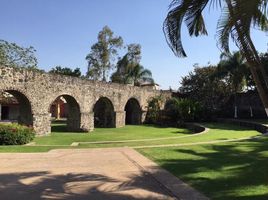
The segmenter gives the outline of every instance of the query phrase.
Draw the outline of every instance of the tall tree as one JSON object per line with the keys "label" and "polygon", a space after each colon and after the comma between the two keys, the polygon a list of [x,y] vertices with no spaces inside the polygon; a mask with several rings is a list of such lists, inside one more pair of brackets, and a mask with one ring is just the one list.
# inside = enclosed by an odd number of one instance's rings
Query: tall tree
{"label": "tall tree", "polygon": [[58,74],[72,76],[77,77],[81,77],[81,73],[80,68],[75,68],[74,70],[70,68],[66,67],[56,66],[56,67],[51,69],[49,72],[49,73],[53,73]]}
{"label": "tall tree", "polygon": [[164,22],[163,29],[168,43],[176,56],[186,56],[181,40],[181,30],[182,22],[185,20],[190,36],[208,35],[202,13],[205,7],[210,4],[216,4],[222,9],[222,14],[218,22],[217,32],[219,45],[225,52],[229,52],[229,38],[231,37],[247,61],[254,81],[261,99],[265,108],[267,114],[268,116],[268,81],[266,72],[260,58],[252,41],[250,33],[251,27],[259,28],[261,30],[266,31],[268,30],[267,9],[268,0],[252,0],[248,1],[242,0],[173,0],[170,5],[170,10]]}
{"label": "tall tree", "polygon": [[127,52],[121,59],[119,59],[116,65],[116,71],[112,74],[111,78],[112,82],[114,82],[126,84],[131,83],[130,77],[129,74],[137,64],[139,64],[141,59],[141,46],[138,44],[131,44],[127,46],[128,51]]}
{"label": "tall tree", "polygon": [[215,74],[217,78],[221,78],[226,80],[226,81],[230,86],[231,92],[234,96],[234,118],[237,118],[237,93],[241,92],[246,88],[248,81],[246,80],[250,77],[248,76],[249,72],[249,69],[246,63],[246,61],[244,57],[239,53],[241,52],[234,52],[233,54],[223,53],[221,55],[221,60],[217,67],[216,74]]}
{"label": "tall tree", "polygon": [[15,43],[10,43],[4,40],[0,40],[0,65],[10,66],[17,67],[29,68],[33,69],[37,68],[37,59],[34,54],[37,51],[31,46],[27,48],[26,48],[19,46]]}
{"label": "tall tree", "polygon": [[229,98],[231,94],[231,89],[229,84],[221,78],[214,75],[217,71],[217,66],[211,66],[200,67],[196,64],[194,70],[187,75],[182,78],[181,85],[179,89],[180,92],[190,99],[200,102],[201,106],[209,112],[207,113],[214,112],[220,110],[222,106],[226,103]]}
{"label": "tall tree", "polygon": [[139,86],[145,83],[154,83],[154,81],[152,77],[152,74],[150,70],[146,69],[141,65],[139,64],[137,64],[128,72],[127,77],[135,86]]}
{"label": "tall tree", "polygon": [[235,93],[242,92],[245,88],[246,90],[247,85],[250,84],[250,77],[248,77],[249,73],[249,68],[243,55],[238,51],[231,54],[232,53],[222,53],[220,57],[221,59],[217,67],[217,69],[215,75],[218,78],[222,78],[226,80],[230,85],[233,93]]}
{"label": "tall tree", "polygon": [[109,71],[112,69],[113,65],[113,61],[117,53],[118,48],[121,48],[123,44],[123,41],[121,37],[116,37],[112,31],[108,26],[106,26],[99,32],[98,37],[98,42],[93,45],[90,52],[86,57],[86,59],[88,62],[88,68],[87,77],[88,77],[94,80],[99,80],[101,79],[106,82]]}

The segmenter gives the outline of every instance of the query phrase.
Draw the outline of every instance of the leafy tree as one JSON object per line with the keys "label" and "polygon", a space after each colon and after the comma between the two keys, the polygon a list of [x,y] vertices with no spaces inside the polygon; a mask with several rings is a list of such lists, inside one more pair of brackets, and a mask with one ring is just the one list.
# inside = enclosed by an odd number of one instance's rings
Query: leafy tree
{"label": "leafy tree", "polygon": [[127,46],[128,51],[127,52],[122,58],[118,60],[116,67],[116,71],[112,74],[111,78],[112,82],[127,84],[131,83],[131,80],[130,80],[128,75],[129,73],[135,65],[139,63],[141,58],[141,46],[138,44],[131,44]]}
{"label": "leafy tree", "polygon": [[169,121],[173,122],[177,122],[179,119],[180,118],[179,107],[180,102],[178,98],[172,97],[172,98],[166,101],[164,109],[165,113],[165,114],[168,118]]}
{"label": "leafy tree", "polygon": [[222,53],[221,56],[221,60],[217,67],[217,70],[215,75],[219,78],[225,78],[226,80],[230,85],[233,93],[235,93],[242,92],[249,84],[250,80],[249,74],[250,72],[247,64],[245,58],[239,53],[241,52],[235,52],[232,54],[228,53]]}
{"label": "leafy tree", "polygon": [[222,53],[221,56],[221,60],[217,67],[216,75],[218,79],[219,78],[225,79],[226,81],[230,86],[231,92],[234,96],[234,101],[235,105],[234,109],[235,109],[234,113],[234,117],[237,118],[237,93],[242,92],[246,87],[248,85],[250,81],[248,81],[250,78],[250,72],[247,64],[245,58],[239,53],[241,52],[236,52],[232,54]]}
{"label": "leafy tree", "polygon": [[70,68],[66,67],[56,66],[56,67],[51,69],[49,72],[50,73],[60,74],[65,75],[77,77],[81,77],[81,73],[80,68],[76,68],[73,70]]}
{"label": "leafy tree", "polygon": [[258,28],[264,31],[268,31],[267,8],[268,0],[252,0],[248,1],[242,0],[173,0],[170,5],[170,10],[165,20],[163,29],[168,43],[175,55],[184,57],[186,55],[181,40],[181,28],[183,20],[186,23],[190,36],[207,35],[207,32],[204,19],[202,13],[207,5],[215,4],[219,6],[222,12],[221,16],[218,22],[217,32],[218,40],[218,44],[225,52],[229,53],[229,38],[231,37],[247,61],[254,81],[256,85],[258,92],[266,110],[268,116],[268,81],[267,74],[256,49],[251,38],[250,32],[252,27]]}
{"label": "leafy tree", "polygon": [[154,83],[154,80],[153,80],[151,71],[147,69],[143,69],[145,68],[141,65],[139,64],[135,64],[137,65],[134,65],[132,69],[131,69],[127,75],[127,77],[135,86],[139,86],[144,83]]}
{"label": "leafy tree", "polygon": [[88,68],[87,77],[88,77],[94,80],[98,80],[102,79],[103,81],[107,81],[107,76],[109,72],[113,67],[113,62],[112,62],[114,58],[117,54],[117,49],[122,47],[123,43],[123,41],[121,37],[115,37],[114,34],[111,29],[107,26],[106,26],[99,32],[98,37],[98,42],[93,45],[90,52],[86,57],[86,59],[88,62]]}
{"label": "leafy tree", "polygon": [[220,110],[220,109],[227,101],[232,93],[231,92],[231,88],[229,84],[224,80],[214,76],[217,71],[217,66],[212,66],[200,67],[196,65],[193,71],[188,74],[187,76],[183,77],[181,82],[181,86],[178,90],[190,99],[194,101],[199,102],[201,107],[207,110],[207,115],[215,113]]}
{"label": "leafy tree", "polygon": [[25,68],[36,69],[37,67],[37,59],[34,54],[37,51],[31,46],[27,48],[26,48],[18,46],[16,43],[10,43],[4,40],[0,40],[0,65],[10,66],[15,67],[20,67]]}
{"label": "leafy tree", "polygon": [[152,97],[152,98],[148,100],[148,105],[146,117],[146,123],[153,124],[158,124],[160,121],[161,112],[160,114],[161,108],[162,103],[163,105],[163,100],[162,96],[155,96],[157,97]]}

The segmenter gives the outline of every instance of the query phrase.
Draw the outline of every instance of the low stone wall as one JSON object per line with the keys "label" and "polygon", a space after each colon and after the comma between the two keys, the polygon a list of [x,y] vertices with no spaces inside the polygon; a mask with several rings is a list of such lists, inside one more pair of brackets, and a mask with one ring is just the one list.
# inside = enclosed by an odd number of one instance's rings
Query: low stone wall
{"label": "low stone wall", "polygon": [[223,123],[227,123],[237,125],[243,127],[247,127],[257,131],[263,134],[264,134],[268,133],[268,127],[262,124],[255,122],[243,120],[233,119],[219,119],[216,121]]}

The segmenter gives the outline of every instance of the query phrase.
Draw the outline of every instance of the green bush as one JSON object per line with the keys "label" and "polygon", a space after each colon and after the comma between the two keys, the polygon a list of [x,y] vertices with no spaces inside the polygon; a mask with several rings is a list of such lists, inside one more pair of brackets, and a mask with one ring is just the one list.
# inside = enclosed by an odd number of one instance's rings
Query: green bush
{"label": "green bush", "polygon": [[35,133],[33,129],[28,127],[12,123],[14,124],[0,124],[0,145],[20,145],[28,143],[34,139]]}
{"label": "green bush", "polygon": [[146,123],[151,124],[158,124],[160,120],[160,118],[161,105],[163,102],[163,100],[161,96],[156,96],[158,97],[154,97],[150,99],[149,98],[147,109],[148,107],[146,118]]}
{"label": "green bush", "polygon": [[200,104],[199,103],[189,99],[185,99],[171,98],[166,102],[164,110],[167,117],[171,122],[186,121],[196,121],[200,120],[201,108]]}

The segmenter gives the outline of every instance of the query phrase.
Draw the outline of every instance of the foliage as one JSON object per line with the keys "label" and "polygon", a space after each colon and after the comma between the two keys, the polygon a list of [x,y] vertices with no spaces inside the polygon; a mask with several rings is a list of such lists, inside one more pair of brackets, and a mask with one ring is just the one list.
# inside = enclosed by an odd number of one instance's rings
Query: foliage
{"label": "foliage", "polygon": [[111,29],[107,26],[106,26],[99,32],[98,37],[98,42],[92,45],[90,53],[86,56],[86,60],[88,61],[88,68],[87,77],[88,77],[94,80],[101,80],[105,81],[107,80],[107,76],[109,72],[113,67],[113,62],[114,58],[117,54],[117,50],[122,47],[123,41],[121,37],[115,37],[114,34]]}
{"label": "foliage", "polygon": [[139,64],[135,64],[137,65],[134,65],[132,69],[131,69],[127,75],[128,79],[130,79],[132,83],[136,86],[139,86],[143,84],[144,83],[154,83],[154,80],[153,80],[151,71],[147,69],[143,69],[145,68],[141,65]]}
{"label": "foliage", "polygon": [[221,16],[218,22],[217,31],[218,45],[224,52],[229,53],[229,39],[232,38],[242,54],[246,59],[249,65],[250,70],[257,89],[265,108],[268,108],[268,78],[267,74],[252,40],[250,32],[251,31],[251,27],[258,28],[263,31],[268,31],[267,8],[267,0],[253,0],[249,1],[237,0],[173,0],[170,5],[170,9],[164,23],[163,29],[168,43],[175,55],[184,57],[186,55],[181,40],[181,27],[183,22],[186,22],[187,28],[191,37],[192,36],[207,35],[207,31],[202,13],[205,8],[208,4],[211,4],[219,6],[222,12]]}
{"label": "foliage", "polygon": [[220,109],[227,101],[232,93],[230,85],[220,78],[214,76],[217,71],[217,66],[211,66],[201,67],[195,66],[194,70],[186,76],[182,78],[181,85],[179,91],[184,94],[190,99],[196,102],[199,102],[201,107],[202,107],[207,115],[202,117],[207,118],[213,114],[220,110]]}
{"label": "foliage", "polygon": [[141,53],[141,46],[138,44],[131,44],[129,45],[128,46],[128,51],[123,57],[123,58],[118,61],[116,67],[117,68],[116,72],[112,74],[111,78],[112,82],[114,82],[126,84],[132,84],[136,86],[139,86],[144,83],[154,83],[154,80],[153,80],[151,71],[147,69],[144,69],[144,67],[140,65]]}
{"label": "foliage", "polygon": [[49,72],[49,73],[53,73],[58,74],[72,76],[77,77],[81,77],[81,73],[80,68],[75,68],[74,70],[70,68],[66,67],[56,66],[56,67],[51,69]]}
{"label": "foliage", "polygon": [[165,114],[171,122],[176,122],[183,121],[181,122],[190,121],[195,121],[200,120],[201,108],[200,104],[197,102],[190,99],[181,99],[175,98],[173,97],[166,102],[164,110],[165,112]]}
{"label": "foliage", "polygon": [[20,145],[28,143],[34,139],[35,134],[32,128],[16,124],[0,124],[0,145]]}
{"label": "foliage", "polygon": [[163,104],[163,100],[162,96],[155,96],[157,97],[152,97],[152,98],[148,100],[148,105],[146,119],[146,123],[151,124],[158,124],[160,123],[161,111],[161,105]]}
{"label": "foliage", "polygon": [[141,46],[138,44],[129,44],[127,48],[128,50],[126,54],[121,58],[118,61],[116,65],[116,71],[112,74],[111,79],[112,82],[115,82],[125,84],[130,84],[131,82],[131,80],[129,80],[129,75],[128,77],[129,72],[133,67],[135,65],[139,63],[141,58]]}
{"label": "foliage", "polygon": [[246,88],[250,88],[253,86],[252,83],[252,78],[247,64],[245,59],[242,54],[238,51],[232,54],[230,53],[222,53],[221,56],[221,60],[218,65],[216,70],[215,77],[224,79],[230,86],[231,89],[233,94],[244,91]]}
{"label": "foliage", "polygon": [[10,43],[4,40],[0,40],[0,65],[2,65],[14,67],[19,67],[23,68],[36,69],[37,67],[37,59],[34,54],[37,51],[31,46],[27,48],[26,48],[18,46],[16,43]]}

